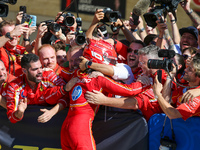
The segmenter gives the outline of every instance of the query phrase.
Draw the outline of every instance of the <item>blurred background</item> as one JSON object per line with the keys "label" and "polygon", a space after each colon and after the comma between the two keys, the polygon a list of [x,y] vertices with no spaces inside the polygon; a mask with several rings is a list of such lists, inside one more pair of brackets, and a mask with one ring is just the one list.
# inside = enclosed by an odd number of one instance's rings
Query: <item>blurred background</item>
{"label": "blurred background", "polygon": [[[54,21],[57,14],[57,13],[65,9],[73,0],[17,0],[17,4],[13,5],[6,3],[9,7],[9,12],[7,17],[5,18],[13,19],[15,20],[17,14],[20,6],[26,6],[27,14],[32,15],[36,15],[37,17],[37,25],[42,21],[53,19]],[[79,13],[79,17],[81,17],[83,22],[82,24],[82,28],[83,30],[87,30],[93,18],[94,13],[96,9],[97,8],[101,8],[110,7],[111,9],[120,11],[122,15],[122,20],[129,20],[130,14],[133,8],[138,1],[139,0],[77,0],[77,8]],[[188,26],[192,25],[192,23],[188,16],[185,12],[180,5],[179,5],[177,9],[177,23],[179,28]],[[199,13],[200,11],[200,1],[198,0],[191,0],[191,7],[195,12]],[[67,12],[71,12],[72,13],[77,17],[76,9],[74,4],[72,4],[70,8]],[[168,27],[170,32],[171,31],[170,26],[170,22],[168,22]],[[35,37],[36,33],[32,35],[32,39],[33,38]],[[111,32],[111,30],[107,28],[108,32]],[[122,37],[122,33],[120,32],[120,33]]]}

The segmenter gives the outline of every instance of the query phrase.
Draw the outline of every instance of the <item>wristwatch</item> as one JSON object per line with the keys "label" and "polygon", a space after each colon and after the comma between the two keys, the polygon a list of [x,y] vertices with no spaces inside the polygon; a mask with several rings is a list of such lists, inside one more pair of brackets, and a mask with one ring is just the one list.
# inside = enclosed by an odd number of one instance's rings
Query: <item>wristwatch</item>
{"label": "wristwatch", "polygon": [[13,40],[14,39],[10,36],[10,32],[7,32],[5,35],[5,37],[11,39],[9,40]]}

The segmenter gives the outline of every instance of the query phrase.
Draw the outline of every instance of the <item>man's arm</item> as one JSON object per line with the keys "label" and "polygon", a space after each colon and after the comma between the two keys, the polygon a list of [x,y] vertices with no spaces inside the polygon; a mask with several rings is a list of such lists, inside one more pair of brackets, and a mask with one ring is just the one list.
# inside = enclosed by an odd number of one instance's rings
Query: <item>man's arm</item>
{"label": "man's arm", "polygon": [[0,96],[0,104],[3,108],[7,109],[6,104],[6,98],[1,95]]}
{"label": "man's arm", "polygon": [[163,111],[169,118],[170,119],[182,118],[182,116],[179,111],[168,103],[163,97],[161,93],[161,92],[163,88],[162,84],[160,83],[159,82],[157,78],[157,77],[156,75],[155,81],[153,87],[154,92],[155,96],[159,97],[157,99],[161,108]]}
{"label": "man's arm", "polygon": [[138,109],[138,105],[137,101],[134,97],[118,98],[110,97],[106,97],[105,95],[98,91],[94,90],[92,91],[94,92],[91,92],[87,91],[85,95],[85,97],[89,103],[91,103],[97,105],[103,105],[107,106],[120,108],[125,109]]}

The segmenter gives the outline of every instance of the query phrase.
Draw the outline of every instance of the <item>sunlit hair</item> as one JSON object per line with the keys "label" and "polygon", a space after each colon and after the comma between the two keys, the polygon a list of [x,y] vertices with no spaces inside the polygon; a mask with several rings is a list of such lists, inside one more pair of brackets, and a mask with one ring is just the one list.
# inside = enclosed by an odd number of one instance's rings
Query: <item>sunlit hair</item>
{"label": "sunlit hair", "polygon": [[52,45],[48,44],[43,44],[38,50],[38,54],[40,57],[40,53],[41,49],[45,48],[43,47],[48,47],[53,49],[55,52],[56,55],[56,50],[55,49]]}
{"label": "sunlit hair", "polygon": [[198,50],[198,48],[194,47],[188,47],[182,50],[182,54],[183,53],[187,50],[190,50],[188,51],[192,54],[190,55],[196,54],[196,53]]}
{"label": "sunlit hair", "polygon": [[160,49],[158,46],[154,45],[151,44],[151,45],[146,46],[140,49],[139,48],[138,54],[141,55],[147,55],[148,58],[153,59],[163,59],[159,57],[158,56],[158,52]]}
{"label": "sunlit hair", "polygon": [[195,70],[195,75],[200,78],[200,53],[197,53],[193,58],[193,60],[191,62]]}
{"label": "sunlit hair", "polygon": [[2,35],[2,27],[6,26],[7,25],[11,26],[14,25],[15,25],[15,21],[11,20],[2,20],[4,21],[0,22],[0,32]]}

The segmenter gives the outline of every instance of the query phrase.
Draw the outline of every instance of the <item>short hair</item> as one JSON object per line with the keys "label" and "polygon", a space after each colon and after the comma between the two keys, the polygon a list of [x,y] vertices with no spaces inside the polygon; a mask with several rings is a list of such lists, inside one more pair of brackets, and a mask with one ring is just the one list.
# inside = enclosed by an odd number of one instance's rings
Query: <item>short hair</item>
{"label": "short hair", "polygon": [[59,42],[56,43],[52,46],[54,47],[56,52],[59,50],[61,50],[65,51],[65,44],[59,41]]}
{"label": "short hair", "polygon": [[160,49],[158,46],[154,45],[151,44],[151,45],[146,46],[140,49],[139,48],[138,54],[141,55],[146,55],[151,59],[160,59],[162,58],[158,57],[158,52]]}
{"label": "short hair", "polygon": [[150,43],[151,42],[157,38],[158,38],[158,35],[156,34],[148,34],[144,39],[144,41],[145,45],[149,45]]}
{"label": "short hair", "polygon": [[190,50],[188,51],[192,54],[190,55],[196,54],[196,53],[198,50],[198,48],[194,47],[188,47],[182,50],[182,54],[183,53],[187,50]]}
{"label": "short hair", "polygon": [[195,75],[200,78],[200,53],[197,53],[193,58],[191,62],[195,70]]}
{"label": "short hair", "polygon": [[40,59],[39,58],[36,54],[26,54],[22,57],[21,62],[21,67],[27,69],[31,68],[30,67],[30,63],[32,62],[36,62]]}
{"label": "short hair", "polygon": [[54,49],[56,55],[56,50],[55,49],[52,45],[48,44],[43,44],[38,50],[38,54],[40,57],[40,52],[42,48],[47,47],[52,47],[50,48]]}
{"label": "short hair", "polygon": [[181,73],[181,75],[184,71],[186,67],[185,64],[184,57],[181,55],[177,53],[175,55],[177,58],[178,63],[177,66],[179,64],[183,66],[177,71],[177,74]]}
{"label": "short hair", "polygon": [[3,20],[0,24],[0,33],[2,33],[2,28],[7,25],[11,25],[9,26],[15,25],[15,21],[11,20]]}

